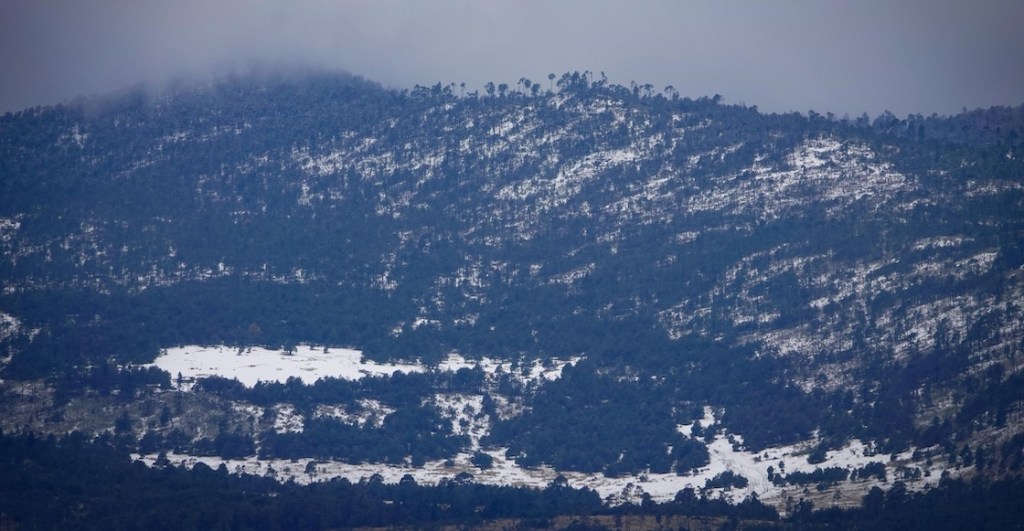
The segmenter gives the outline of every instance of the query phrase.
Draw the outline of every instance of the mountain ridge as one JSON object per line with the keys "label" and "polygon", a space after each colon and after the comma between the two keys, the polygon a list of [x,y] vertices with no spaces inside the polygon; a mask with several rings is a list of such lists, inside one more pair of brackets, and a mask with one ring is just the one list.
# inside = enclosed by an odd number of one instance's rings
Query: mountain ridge
{"label": "mountain ridge", "polygon": [[[512,458],[619,474],[667,466],[643,448],[683,447],[667,433],[703,417],[705,406],[725,410],[714,422],[756,451],[820,436],[822,453],[861,438],[892,454],[926,447],[949,456],[994,434],[988,454],[997,456],[1020,430],[1019,353],[1023,343],[1024,188],[1018,108],[994,109],[949,117],[836,121],[817,115],[764,115],[752,108],[610,84],[570,72],[558,79],[558,91],[497,88],[497,93],[456,96],[454,84],[393,91],[352,76],[312,75],[300,81],[234,79],[153,99],[131,94],[94,107],[66,106],[30,110],[0,118],[0,232],[5,378],[54,380],[107,363],[148,363],[164,348],[189,344],[293,346],[300,343],[355,346],[374,358],[418,358],[434,365],[453,351],[472,358],[539,359],[583,357],[566,378],[519,392],[523,415],[496,423],[491,444],[509,446]],[[563,437],[581,437],[583,425],[557,436],[561,418],[614,418],[629,410],[653,412],[645,444],[606,437],[600,460],[585,460]]]}

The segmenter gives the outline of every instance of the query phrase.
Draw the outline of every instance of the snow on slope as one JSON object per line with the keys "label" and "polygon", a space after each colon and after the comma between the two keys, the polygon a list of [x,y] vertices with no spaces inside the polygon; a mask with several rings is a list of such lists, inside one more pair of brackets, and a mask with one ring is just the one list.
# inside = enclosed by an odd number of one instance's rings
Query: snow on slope
{"label": "snow on slope", "polygon": [[364,359],[360,351],[343,348],[317,348],[307,345],[298,345],[292,353],[257,347],[198,346],[193,345],[167,349],[160,354],[153,365],[170,373],[175,380],[179,373],[185,381],[214,375],[237,379],[250,388],[258,382],[284,382],[290,377],[297,377],[307,384],[313,384],[318,378],[331,377],[353,380],[369,375],[390,375],[397,371],[405,373],[425,371],[424,365],[412,363],[381,364],[371,360]]}
{"label": "snow on slope", "polygon": [[816,197],[830,207],[830,212],[839,213],[848,205],[863,198],[874,198],[876,208],[893,199],[900,192],[916,188],[916,181],[893,170],[890,164],[878,161],[874,153],[867,147],[841,143],[832,139],[811,139],[794,149],[787,158],[788,168],[780,169],[763,166],[758,163],[730,178],[721,179],[713,186],[688,199],[685,208],[692,212],[712,211],[738,214],[753,211],[762,219],[769,220],[776,219],[785,211],[803,206],[808,197]]}
{"label": "snow on slope", "polygon": [[[430,402],[452,423],[453,432],[470,436],[471,448],[451,459],[431,461],[422,466],[377,464],[354,464],[313,459],[226,459],[175,454],[167,456],[175,465],[192,466],[201,462],[215,468],[224,464],[230,472],[267,475],[283,481],[306,483],[343,477],[355,482],[377,474],[391,484],[408,475],[425,484],[435,484],[465,471],[473,474],[475,482],[544,488],[560,474],[549,466],[523,468],[505,456],[507,448],[482,448],[480,443],[493,421],[482,412],[482,395],[436,394]],[[707,493],[737,502],[752,494],[782,509],[793,493],[801,494],[803,487],[777,486],[768,480],[767,467],[786,472],[810,472],[817,468],[840,467],[850,470],[875,461],[885,464],[893,477],[898,466],[912,465],[909,451],[898,456],[876,456],[867,445],[855,440],[839,450],[829,451],[824,462],[810,465],[806,456],[817,443],[816,439],[753,453],[742,448],[742,437],[719,430],[706,441],[711,463],[687,474],[648,474],[611,478],[598,474],[560,472],[575,487],[590,487],[611,504],[637,502],[645,492],[660,501],[670,500],[683,488],[704,489],[706,482],[727,469],[750,480],[746,488],[715,489]],[[293,354],[261,348],[200,347],[194,346],[169,349],[154,364],[166,370],[181,370],[183,377],[191,378],[214,375],[237,378],[250,387],[258,381],[282,380],[296,375],[308,383],[324,375],[352,379],[374,374],[388,374],[394,371],[413,372],[428,370],[425,366],[412,363],[387,365],[364,360],[358,351],[347,349],[317,349],[305,345],[297,347]],[[578,360],[558,360],[545,366],[539,362],[513,369],[510,362],[486,358],[475,362],[453,353],[438,366],[438,370],[450,372],[479,366],[489,377],[504,372],[539,383],[559,378],[563,367]],[[302,431],[302,419],[290,404],[278,404],[275,408],[275,429],[280,432]],[[365,418],[349,418],[342,408],[321,406],[315,415],[335,417],[362,425],[368,422],[379,424],[390,411],[373,407],[374,416]],[[479,450],[493,457],[493,467],[482,471],[471,464],[472,455]],[[706,428],[717,424],[720,416],[708,407],[700,424]],[[852,482],[832,488],[831,503],[839,503]],[[922,488],[928,481],[928,475],[908,484],[912,488]],[[139,455],[140,460],[153,466],[157,455]],[[678,426],[683,435],[691,433],[692,424]]]}
{"label": "snow on slope", "polygon": [[[740,436],[721,432],[707,441],[711,460],[709,464],[686,475],[642,473],[638,475],[611,478],[598,474],[561,472],[572,487],[589,487],[611,504],[638,503],[645,492],[657,501],[669,501],[685,487],[736,503],[754,494],[762,501],[783,510],[791,499],[818,496],[817,505],[856,505],[866,490],[875,485],[886,489],[893,483],[876,479],[848,481],[819,492],[809,492],[802,486],[778,486],[768,480],[767,469],[772,466],[776,471],[809,473],[818,468],[839,467],[850,471],[871,463],[882,463],[887,469],[887,477],[902,480],[909,489],[918,490],[937,483],[938,477],[913,459],[914,449],[895,455],[875,454],[869,446],[855,439],[842,448],[828,452],[823,463],[809,464],[806,456],[819,442],[814,439],[795,444],[771,448],[756,453],[742,449]],[[167,456],[172,464],[189,467],[201,462],[215,469],[223,463],[229,472],[272,476],[280,481],[292,480],[301,484],[344,478],[356,482],[378,475],[387,483],[397,483],[407,474],[421,484],[433,485],[453,478],[460,473],[469,472],[477,483],[545,488],[558,476],[559,472],[548,466],[524,468],[505,457],[506,447],[481,449],[493,458],[493,467],[487,470],[479,470],[470,463],[474,449],[460,454],[449,460],[429,461],[422,466],[378,464],[353,464],[309,458],[261,460],[256,458],[230,459],[173,454]],[[707,481],[727,470],[749,479],[748,487],[704,490]],[[479,405],[474,397],[439,396],[438,404],[472,414]],[[704,427],[716,425],[719,416],[710,408],[705,408],[705,418],[700,422]],[[922,466],[925,474],[917,478],[902,478],[899,471]],[[478,442],[480,422],[461,428]],[[149,454],[134,456],[152,467],[159,456]],[[689,433],[692,425],[680,425],[680,432]],[[959,475],[962,470],[950,470],[951,475]]]}
{"label": "snow on slope", "polygon": [[[188,391],[195,379],[212,376],[234,378],[250,388],[258,382],[284,382],[291,377],[297,377],[305,384],[313,384],[318,378],[331,377],[356,381],[365,376],[390,375],[395,372],[410,373],[427,371],[428,367],[418,362],[380,363],[363,357],[361,351],[345,348],[298,345],[290,353],[284,350],[259,347],[242,347],[191,345],[164,349],[152,365],[171,374],[175,384]],[[441,371],[455,372],[463,368],[471,369],[478,366],[489,376],[499,371],[513,373],[513,362],[491,358],[469,360],[453,352],[436,367]],[[566,360],[555,359],[546,364],[536,359],[532,364],[520,366],[517,370],[525,379],[537,381],[558,379],[565,364],[574,364],[583,358],[577,357]],[[182,375],[182,384],[177,383],[177,374]]]}

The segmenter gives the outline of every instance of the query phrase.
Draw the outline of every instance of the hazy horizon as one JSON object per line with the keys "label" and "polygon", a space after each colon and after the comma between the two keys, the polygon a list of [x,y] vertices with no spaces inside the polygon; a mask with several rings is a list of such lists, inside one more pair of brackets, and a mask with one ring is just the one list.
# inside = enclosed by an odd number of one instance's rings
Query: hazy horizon
{"label": "hazy horizon", "polygon": [[725,102],[755,105],[765,112],[832,112],[839,116],[877,115],[886,110],[898,114],[952,114],[968,109],[1024,104],[1024,2],[1005,0],[971,3],[954,1],[860,2],[755,2],[591,1],[488,3],[449,0],[438,2],[349,2],[313,1],[294,4],[265,0],[99,2],[0,0],[0,63],[6,78],[0,86],[0,113],[110,92],[141,83],[155,84],[231,71],[252,63],[342,69],[391,88],[410,88],[417,84],[466,83],[467,90],[481,89],[487,81],[514,84],[523,76],[548,87],[547,74],[587,70],[622,85],[651,83],[659,91],[669,84],[688,97],[722,94]]}

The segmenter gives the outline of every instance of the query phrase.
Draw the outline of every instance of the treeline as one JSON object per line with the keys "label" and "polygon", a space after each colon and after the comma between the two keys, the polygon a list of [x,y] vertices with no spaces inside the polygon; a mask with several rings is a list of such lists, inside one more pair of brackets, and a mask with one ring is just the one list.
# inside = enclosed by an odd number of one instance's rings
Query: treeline
{"label": "treeline", "polygon": [[60,406],[67,402],[71,397],[94,392],[101,396],[109,396],[115,393],[121,400],[128,401],[134,399],[139,392],[144,392],[151,388],[166,390],[171,388],[171,378],[167,372],[153,366],[145,367],[128,365],[120,366],[108,360],[76,371],[59,372],[50,379],[54,384],[56,406]]}
{"label": "treeline", "polygon": [[273,430],[268,430],[260,434],[260,457],[289,459],[306,457],[335,458],[354,463],[371,462],[403,463],[408,456],[413,466],[422,466],[426,461],[453,456],[469,444],[468,437],[451,434],[450,422],[439,416],[436,409],[427,407],[401,408],[387,415],[381,427],[361,427],[328,418],[318,419],[306,417],[302,432],[279,433]]}
{"label": "treeline", "polygon": [[311,415],[319,405],[344,405],[356,411],[360,408],[359,400],[373,400],[397,408],[419,406],[427,399],[438,393],[449,393],[486,394],[492,385],[506,396],[512,397],[519,396],[523,391],[523,384],[506,373],[485,385],[485,372],[479,366],[471,368],[461,368],[454,372],[433,370],[422,372],[404,372],[396,371],[390,375],[367,376],[353,380],[336,377],[323,377],[307,385],[298,377],[288,377],[285,382],[271,381],[261,381],[248,388],[236,379],[214,376],[200,378],[192,389],[197,392],[214,394],[228,400],[241,401],[264,407],[282,403],[291,404],[302,415]]}
{"label": "treeline", "polygon": [[1010,478],[983,484],[943,479],[936,488],[912,493],[899,481],[887,492],[873,487],[858,508],[813,510],[812,503],[801,501],[792,515],[780,521],[777,513],[751,496],[737,505],[699,495],[691,488],[681,490],[672,501],[657,504],[648,495],[616,507],[604,506],[595,491],[572,488],[558,479],[544,489],[490,486],[474,483],[471,473],[440,481],[437,485],[420,485],[409,475],[396,484],[385,484],[378,475],[353,483],[343,479],[303,486],[255,476],[230,474],[223,466],[214,470],[200,463],[190,470],[167,465],[153,469],[131,460],[110,445],[108,436],[93,442],[75,432],[62,439],[0,434],[0,523],[23,528],[130,529],[315,529],[452,525],[473,526],[498,518],[515,518],[533,527],[548,527],[557,515],[680,515],[721,517],[723,525],[743,527],[745,521],[765,529],[1015,529],[1024,518],[1024,481]]}
{"label": "treeline", "polygon": [[831,508],[814,511],[811,504],[803,502],[796,513],[787,520],[796,529],[946,530],[994,530],[1017,529],[1024,520],[1024,507],[1020,502],[1024,497],[1024,482],[1017,476],[988,482],[943,479],[937,487],[919,492],[910,492],[902,482],[895,482],[887,492],[875,487],[864,497],[859,508],[844,510]]}
{"label": "treeline", "polygon": [[443,524],[472,525],[499,518],[517,518],[547,527],[550,519],[558,515],[629,514],[641,511],[647,514],[684,514],[776,519],[777,513],[752,499],[736,507],[722,501],[683,495],[670,503],[658,504],[647,498],[616,508],[605,507],[596,492],[585,488],[577,490],[558,480],[543,489],[475,484],[470,473],[442,480],[436,485],[420,485],[409,475],[396,484],[386,484],[376,475],[354,483],[342,479],[302,486],[249,475],[232,475],[222,466],[214,470],[200,463],[190,470],[167,465],[153,469],[129,459],[102,437],[93,443],[77,432],[62,439],[0,434],[0,522],[30,528],[127,529],[329,529],[359,527],[431,526]]}

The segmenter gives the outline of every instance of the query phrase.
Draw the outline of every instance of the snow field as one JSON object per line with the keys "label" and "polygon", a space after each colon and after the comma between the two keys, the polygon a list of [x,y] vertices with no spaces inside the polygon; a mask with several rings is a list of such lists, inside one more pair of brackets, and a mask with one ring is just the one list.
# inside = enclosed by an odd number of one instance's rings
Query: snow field
{"label": "snow field", "polygon": [[[361,351],[345,348],[299,345],[290,353],[283,350],[256,347],[202,346],[191,345],[165,349],[151,365],[170,373],[176,386],[187,391],[195,379],[212,376],[238,379],[244,386],[251,387],[260,382],[284,382],[291,377],[297,377],[305,384],[311,384],[320,378],[329,377],[357,380],[365,376],[390,375],[395,372],[410,373],[427,371],[428,367],[419,362],[381,363],[363,358]],[[471,369],[479,365],[489,376],[498,371],[512,373],[513,362],[489,358],[469,360],[457,354],[451,354],[436,367],[439,371],[454,372],[462,368]],[[538,360],[526,367],[520,366],[518,370],[526,379],[537,381],[558,379],[565,364],[574,364],[583,358],[575,357],[568,360],[552,360],[547,366]],[[182,384],[177,383],[177,374],[182,375]]]}
{"label": "snow field", "polygon": [[[397,363],[383,364],[364,359],[360,351],[343,348],[314,347],[307,345],[297,345],[292,353],[259,347],[198,346],[192,345],[165,349],[152,364],[170,373],[177,386],[177,374],[188,380],[212,376],[235,378],[249,388],[260,382],[284,382],[290,377],[297,377],[305,384],[313,384],[318,378],[331,377],[353,380],[372,375],[390,375],[396,372],[408,373],[425,371],[426,367],[417,363]],[[187,390],[189,386],[183,383],[180,387]]]}

